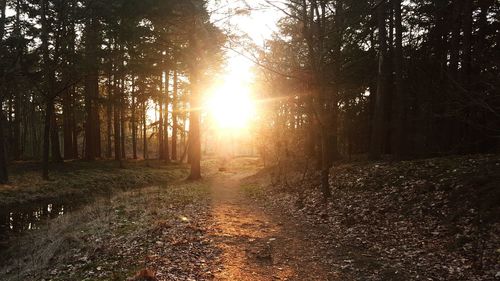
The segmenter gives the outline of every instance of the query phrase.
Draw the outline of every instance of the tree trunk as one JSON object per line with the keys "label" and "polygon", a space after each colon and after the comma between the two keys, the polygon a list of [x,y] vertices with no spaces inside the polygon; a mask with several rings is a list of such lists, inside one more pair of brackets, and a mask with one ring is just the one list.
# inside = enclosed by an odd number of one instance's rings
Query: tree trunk
{"label": "tree trunk", "polygon": [[[488,37],[487,35],[489,27],[489,23],[488,16],[490,13],[491,6],[496,2],[493,0],[479,0],[480,13],[479,13],[477,21],[477,34],[476,36],[477,40],[476,45],[478,46],[474,48],[475,53],[474,56],[477,63],[479,65],[485,64],[489,58],[487,50],[488,50]],[[497,32],[497,36],[500,35],[500,32]]]}
{"label": "tree trunk", "polygon": [[46,141],[51,144],[50,151],[51,149],[52,160],[56,162],[62,162],[60,150],[58,129],[55,111],[55,100],[56,94],[54,93],[55,81],[55,75],[53,62],[50,57],[49,50],[49,27],[46,18],[48,3],[43,0],[41,3],[42,41],[42,46],[45,84],[44,93],[46,97],[46,120],[45,122],[48,130],[46,138],[50,138],[51,139]]}
{"label": "tree trunk", "polygon": [[120,118],[120,106],[121,108],[120,94],[117,92],[119,88],[117,85],[117,81],[115,79],[114,83],[115,85],[113,93],[113,103],[114,101],[113,112],[114,116],[113,117],[114,139],[113,137],[114,143],[114,154],[115,160],[119,162],[121,167],[121,158],[122,160],[121,153],[121,134],[120,123],[121,125]]}
{"label": "tree trunk", "polygon": [[[98,36],[99,30],[99,23],[97,18],[91,16],[87,22],[86,31],[85,53],[87,66],[87,74],[85,77],[85,108],[86,112],[85,133],[85,158],[90,161],[95,160],[96,157],[100,157],[100,138],[98,97],[99,95],[98,74],[98,48],[99,40]],[[91,14],[94,15],[94,7],[91,7]]]}
{"label": "tree trunk", "polygon": [[463,80],[466,85],[466,89],[469,89],[471,71],[472,57],[472,21],[473,23],[472,14],[472,4],[473,0],[464,0],[464,4],[463,25],[463,30],[464,34],[463,39],[462,62],[462,74]]}
{"label": "tree trunk", "polygon": [[47,98],[45,105],[46,110],[45,114],[44,125],[43,150],[42,163],[42,178],[45,180],[49,180],[49,165],[50,143],[50,134],[51,120],[50,116],[52,116],[53,112],[53,99],[51,99]]}
{"label": "tree trunk", "polygon": [[[73,155],[75,159],[79,158],[78,146],[78,142],[79,130],[76,125],[75,115],[73,113],[71,117],[72,121],[73,139]],[[74,104],[72,107],[75,108]]]}
{"label": "tree trunk", "polygon": [[132,76],[132,84],[131,103],[132,101],[131,116],[132,136],[132,141],[133,159],[137,159],[137,123],[136,118],[137,120],[136,114],[137,116],[136,110],[136,106],[137,102],[135,87],[135,78],[133,74]]}
{"label": "tree trunk", "polygon": [[5,33],[6,15],[6,0],[0,0],[0,46],[3,47],[3,38]]}
{"label": "tree trunk", "polygon": [[182,163],[186,161],[188,157],[187,157],[189,153],[187,153],[189,149],[189,143],[187,139],[187,133],[186,135],[187,130],[187,126],[186,125],[187,121],[187,117],[186,114],[183,114],[183,119],[182,117],[183,124],[182,122],[183,126],[181,133],[181,143],[183,154],[181,155],[180,162]]}
{"label": "tree trunk", "polygon": [[395,128],[396,132],[394,150],[397,159],[402,159],[407,154],[406,150],[406,141],[407,99],[406,94],[403,89],[403,72],[402,33],[403,29],[402,25],[401,4],[401,0],[393,0],[393,6],[395,30],[395,41],[393,62],[394,76],[394,89],[393,93],[396,101],[396,109]]}
{"label": "tree trunk", "polygon": [[122,159],[126,159],[126,134],[125,117],[126,113],[125,108],[126,110],[125,97],[125,76],[126,75],[122,74],[121,81],[120,102],[119,100],[120,106],[120,129],[121,155]]}
{"label": "tree trunk", "polygon": [[447,81],[446,74],[447,69],[448,41],[448,31],[446,19],[447,15],[447,9],[448,1],[433,1],[433,27],[429,33],[430,37],[429,40],[432,45],[433,56],[431,58],[431,65],[432,77],[428,83],[427,96],[428,102],[426,115],[424,119],[426,123],[427,128],[425,144],[425,154],[442,152],[443,149],[447,149],[446,142],[449,134],[448,129],[450,128],[443,117],[446,110],[446,95],[442,95],[446,92]]}
{"label": "tree trunk", "polygon": [[164,159],[167,163],[170,162],[169,143],[168,125],[169,115],[169,105],[170,101],[169,94],[169,81],[170,77],[169,74],[170,74],[169,70],[165,70],[165,98],[164,121],[164,135],[163,139],[164,145]]}
{"label": "tree trunk", "polygon": [[114,86],[113,79],[113,63],[110,61],[109,73],[108,74],[107,89],[108,93],[107,93],[106,116],[107,117],[106,122],[107,126],[106,137],[106,156],[109,160],[112,156],[112,137],[113,131],[112,133],[113,127],[112,123],[113,121],[113,84]]}
{"label": "tree trunk", "polygon": [[148,160],[149,155],[148,150],[147,131],[147,112],[146,101],[143,101],[142,104],[142,109],[143,129],[143,156],[144,160]]}
{"label": "tree trunk", "polygon": [[[197,76],[196,74],[192,75],[191,80],[192,86],[192,90],[190,102],[189,132],[189,149],[188,147],[189,154],[189,158],[191,169],[189,179],[196,180],[201,178],[201,151],[200,128],[200,117],[198,85]],[[196,72],[197,70],[193,71]]]}
{"label": "tree trunk", "polygon": [[[0,96],[0,183],[4,184],[8,182],[8,181],[7,158],[5,146],[4,125],[5,124],[4,120],[5,118],[3,110],[3,100],[2,96]],[[3,95],[3,90],[1,87],[0,90],[1,91],[0,95]],[[1,36],[0,39],[1,41]]]}
{"label": "tree trunk", "polygon": [[453,0],[453,8],[451,20],[450,24],[452,32],[451,33],[450,59],[449,66],[449,70],[452,78],[457,79],[459,61],[460,45],[461,16],[462,5],[463,0]]}
{"label": "tree trunk", "polygon": [[174,69],[173,80],[173,86],[172,107],[172,152],[171,159],[175,161],[176,159],[177,161],[177,153],[178,125],[177,121],[178,117],[178,84],[177,69]]}
{"label": "tree trunk", "polygon": [[448,69],[449,77],[446,81],[446,90],[447,96],[450,100],[445,103],[445,115],[449,116],[445,121],[445,128],[447,132],[442,132],[447,136],[445,142],[445,147],[452,147],[456,139],[459,138],[459,133],[461,125],[460,122],[456,116],[453,117],[455,109],[451,100],[453,100],[457,89],[455,85],[459,82],[459,71],[461,28],[461,16],[463,4],[463,0],[454,0],[452,3],[452,11],[448,26],[451,26],[451,33],[449,53],[449,60]]}
{"label": "tree trunk", "polygon": [[161,160],[165,160],[164,149],[165,145],[163,140],[164,136],[164,132],[163,127],[164,127],[163,116],[163,72],[162,70],[159,79],[159,90],[158,101],[159,111],[158,132],[158,143],[159,159]]}
{"label": "tree trunk", "polygon": [[14,95],[12,103],[14,108],[15,117],[12,123],[12,159],[16,160],[20,160],[21,156],[21,103],[20,99],[22,94],[16,88],[13,89],[17,92]]}
{"label": "tree trunk", "polygon": [[74,147],[73,131],[75,125],[74,122],[74,110],[73,106],[75,94],[75,87],[72,80],[70,69],[75,67],[74,59],[75,53],[75,20],[73,19],[75,15],[75,8],[76,4],[75,1],[68,1],[69,14],[66,18],[69,22],[66,24],[65,31],[65,35],[66,39],[64,41],[65,54],[62,56],[65,62],[62,74],[64,86],[63,98],[62,102],[63,110],[63,123],[64,159],[73,159],[75,158],[73,146]]}
{"label": "tree trunk", "polygon": [[190,97],[189,124],[189,135],[188,160],[191,166],[189,179],[193,180],[197,180],[201,178],[201,150],[200,127],[200,78],[199,61],[201,61],[201,47],[199,43],[199,38],[197,38],[197,32],[199,32],[197,15],[195,15],[189,40],[190,49],[192,57],[189,67],[190,81],[191,86],[190,89],[191,93]]}
{"label": "tree trunk", "polygon": [[385,6],[383,2],[377,8],[377,20],[379,32],[379,60],[378,67],[377,92],[375,102],[374,114],[370,150],[370,158],[374,160],[379,159],[384,149],[384,145],[386,142],[386,125],[384,115],[385,117],[385,110],[387,85],[386,55],[387,49],[387,45],[385,17]]}
{"label": "tree trunk", "polygon": [[50,123],[51,122],[50,130],[51,130],[50,134],[51,140],[51,148],[52,160],[57,163],[62,163],[63,161],[60,150],[59,132],[58,128],[56,114],[54,108],[54,102],[52,101],[51,105],[49,106],[52,106],[51,112],[52,112]]}
{"label": "tree trunk", "polygon": [[[472,60],[472,34],[473,30],[472,26],[473,22],[473,12],[472,8],[473,0],[464,0],[463,27],[463,39],[462,62],[462,68],[461,79],[463,82],[464,88],[467,92],[467,96],[472,97],[471,88]],[[461,152],[469,153],[473,152],[474,148],[473,148],[475,140],[476,133],[472,127],[469,123],[464,124],[464,128],[462,134],[463,141],[466,145]],[[465,110],[463,118],[467,120],[471,118],[472,113],[470,107]]]}
{"label": "tree trunk", "polygon": [[8,108],[6,124],[7,124],[7,145],[6,145],[8,153],[7,158],[9,159],[13,159],[14,154],[15,144],[13,144],[14,140],[13,128],[14,120],[13,98],[14,94],[10,93],[7,102],[7,108]]}
{"label": "tree trunk", "polygon": [[[5,76],[3,66],[3,64],[0,64],[0,112],[0,183],[5,183],[8,181],[7,158],[7,153],[5,147],[6,144],[4,132],[5,118],[3,107],[3,103],[6,91],[5,86]],[[0,49],[3,49],[3,38],[5,31],[6,5],[6,0],[0,0]]]}
{"label": "tree trunk", "polygon": [[48,24],[46,18],[46,10],[47,6],[46,0],[42,0],[40,4],[41,6],[41,30],[42,52],[43,62],[44,84],[45,109],[44,126],[42,168],[42,177],[45,181],[49,179],[49,166],[50,142],[51,126],[54,108],[54,97],[52,93],[53,79],[51,76],[51,63],[48,44],[49,44],[48,38],[49,34],[48,29]]}
{"label": "tree trunk", "polygon": [[70,89],[66,89],[64,93],[63,98],[63,128],[64,150],[64,159],[74,159],[73,150],[73,142],[72,113],[73,110],[71,106],[72,104],[72,94]]}

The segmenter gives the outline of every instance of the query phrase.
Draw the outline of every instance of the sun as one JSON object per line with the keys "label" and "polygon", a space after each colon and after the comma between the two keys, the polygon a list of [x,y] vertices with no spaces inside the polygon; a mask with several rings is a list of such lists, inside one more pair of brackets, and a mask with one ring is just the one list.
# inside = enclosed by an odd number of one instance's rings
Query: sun
{"label": "sun", "polygon": [[247,127],[255,114],[255,104],[250,95],[250,92],[248,86],[229,80],[225,80],[223,84],[215,88],[208,98],[206,104],[207,110],[210,117],[215,124],[220,129],[243,129]]}

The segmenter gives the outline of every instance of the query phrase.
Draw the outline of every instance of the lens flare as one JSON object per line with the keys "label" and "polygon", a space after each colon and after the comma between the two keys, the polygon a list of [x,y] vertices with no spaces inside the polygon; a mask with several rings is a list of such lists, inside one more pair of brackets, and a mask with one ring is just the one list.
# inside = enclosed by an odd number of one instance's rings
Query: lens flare
{"label": "lens flare", "polygon": [[233,82],[230,80],[225,80],[221,86],[215,88],[212,93],[208,98],[206,104],[207,110],[212,120],[219,129],[243,129],[247,127],[255,113],[255,104],[250,95],[249,86]]}

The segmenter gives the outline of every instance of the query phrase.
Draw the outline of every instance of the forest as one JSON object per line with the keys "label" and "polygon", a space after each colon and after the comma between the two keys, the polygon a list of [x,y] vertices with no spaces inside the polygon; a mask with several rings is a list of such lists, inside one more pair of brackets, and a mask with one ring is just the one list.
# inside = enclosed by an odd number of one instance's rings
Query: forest
{"label": "forest", "polygon": [[[499,6],[493,1],[365,1],[305,1],[290,1],[283,12],[287,15],[279,23],[280,32],[267,44],[259,59],[266,68],[261,75],[262,82],[260,86],[266,98],[277,99],[266,117],[273,120],[265,129],[268,136],[280,144],[275,146],[290,152],[281,155],[314,159],[326,175],[334,160],[364,154],[374,161],[388,155],[393,159],[411,159],[433,156],[474,153],[498,153],[499,107]],[[281,131],[280,138],[275,138],[275,131]],[[327,183],[323,190],[328,193]]]}
{"label": "forest", "polygon": [[[110,158],[120,161],[127,158],[149,158],[149,150],[162,160],[185,158],[187,142],[186,120],[192,117],[191,124],[195,127],[196,112],[186,113],[188,104],[196,104],[197,85],[218,66],[214,63],[222,55],[219,48],[223,39],[221,31],[208,21],[208,15],[201,1],[189,2],[171,1],[2,1],[1,35],[2,39],[2,96],[2,143],[6,144],[1,151],[1,181],[7,181],[7,162],[31,159],[40,161],[44,178],[49,179],[49,163],[73,159],[92,160]],[[157,118],[149,121],[148,110],[157,112]],[[174,137],[168,139],[169,129]],[[193,127],[190,134],[196,134]]]}
{"label": "forest", "polygon": [[497,280],[500,276],[500,218],[500,2],[493,0],[368,0],[0,0],[0,257],[0,280]]}

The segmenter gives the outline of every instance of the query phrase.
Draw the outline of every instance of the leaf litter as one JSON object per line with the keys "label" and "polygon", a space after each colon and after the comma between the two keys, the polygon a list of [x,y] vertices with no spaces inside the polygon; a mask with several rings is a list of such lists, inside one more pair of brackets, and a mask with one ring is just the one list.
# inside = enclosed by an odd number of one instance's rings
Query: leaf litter
{"label": "leaf litter", "polygon": [[[331,171],[330,183],[332,196],[325,205],[320,192],[318,175],[312,172],[304,182],[298,177],[288,179],[286,184],[267,184],[262,178],[272,176],[270,171],[264,171],[250,178],[249,182],[260,182],[261,191],[254,187],[253,196],[256,200],[297,220],[299,225],[310,230],[310,237],[323,252],[323,259],[327,260],[332,270],[340,270],[342,280],[498,280],[500,273],[500,226],[499,222],[500,206],[500,157],[493,155],[478,155],[395,162],[337,164]],[[301,174],[292,170],[291,174]]]}

